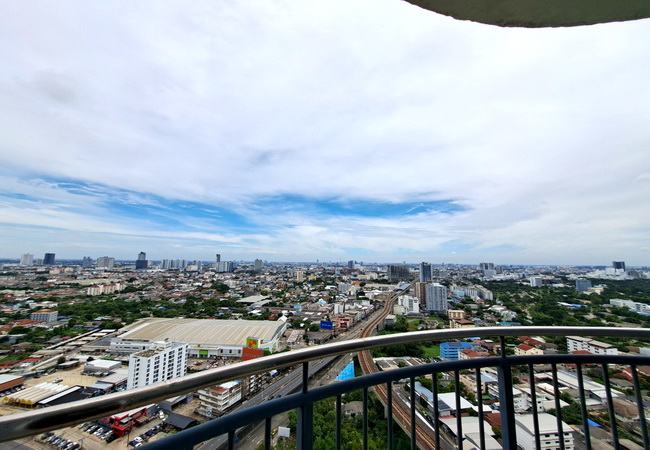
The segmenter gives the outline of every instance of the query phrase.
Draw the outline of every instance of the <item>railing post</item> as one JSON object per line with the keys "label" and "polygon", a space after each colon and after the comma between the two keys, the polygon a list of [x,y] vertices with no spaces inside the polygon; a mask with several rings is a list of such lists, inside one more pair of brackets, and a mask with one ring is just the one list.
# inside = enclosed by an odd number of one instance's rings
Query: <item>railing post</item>
{"label": "railing post", "polygon": [[410,423],[411,445],[411,450],[417,450],[416,431],[416,416],[415,412],[416,408],[415,403],[416,398],[415,383],[415,378],[410,376]]}
{"label": "railing post", "polygon": [[432,375],[432,379],[433,411],[433,421],[435,437],[434,436],[435,444],[435,449],[441,449],[440,441],[439,416],[439,410],[438,387],[438,372],[434,372]]}
{"label": "railing post", "polygon": [[501,360],[497,370],[498,374],[499,394],[500,411],[501,415],[502,437],[502,446],[504,450],[517,450],[516,430],[514,414],[514,404],[512,395],[513,391],[511,367],[508,365],[506,355],[506,342],[504,336],[500,336],[501,346]]}
{"label": "railing post", "polygon": [[476,396],[478,409],[479,423],[480,445],[481,450],[485,449],[485,441],[484,418],[483,403],[482,380],[481,369],[479,368],[475,370],[476,376]]}
{"label": "railing post", "polygon": [[650,449],[650,443],[648,437],[648,429],[645,417],[641,388],[639,384],[639,379],[636,365],[632,365],[630,368],[632,373],[634,387],[638,408],[639,416],[639,420],[642,437],[644,444],[644,449]]}
{"label": "railing post", "polygon": [[363,391],[362,422],[363,444],[362,446],[363,450],[368,450],[368,388],[364,388]]}
{"label": "railing post", "polygon": [[388,382],[386,387],[387,389],[387,444],[388,450],[393,450],[393,416],[392,393],[392,382]]}
{"label": "railing post", "polygon": [[[306,450],[311,449],[313,442],[313,403],[310,401],[305,403],[298,409],[297,426],[297,446],[298,450]],[[308,389],[309,367],[309,362],[305,362],[301,365],[303,366],[302,381],[302,393],[307,395]]]}
{"label": "railing post", "polygon": [[342,403],[342,396],[337,394],[336,401],[336,431],[335,440],[336,438],[335,446],[336,450],[341,450],[341,429],[342,423],[341,425]]}
{"label": "railing post", "polygon": [[461,410],[461,394],[460,371],[454,371],[455,395],[455,406],[456,426],[457,448],[462,450],[463,446],[463,432]]}

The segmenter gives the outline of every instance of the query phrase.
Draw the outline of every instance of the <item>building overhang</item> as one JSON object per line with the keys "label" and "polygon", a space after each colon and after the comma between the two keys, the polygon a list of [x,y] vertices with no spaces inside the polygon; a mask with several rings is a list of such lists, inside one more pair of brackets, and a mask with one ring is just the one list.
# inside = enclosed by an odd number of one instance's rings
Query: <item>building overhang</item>
{"label": "building overhang", "polygon": [[505,27],[520,27],[533,28],[556,27],[568,27],[613,22],[636,20],[650,17],[650,3],[646,0],[486,0],[405,0],[410,3],[429,10],[461,20],[466,20]]}

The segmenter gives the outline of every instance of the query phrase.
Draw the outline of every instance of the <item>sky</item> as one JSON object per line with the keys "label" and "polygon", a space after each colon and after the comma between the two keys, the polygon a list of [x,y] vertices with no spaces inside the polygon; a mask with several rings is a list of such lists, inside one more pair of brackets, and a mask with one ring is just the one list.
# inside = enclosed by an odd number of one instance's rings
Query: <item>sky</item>
{"label": "sky", "polygon": [[618,259],[630,265],[650,265],[650,29],[648,20],[559,29],[504,28],[455,20],[397,0],[264,1],[27,1],[0,4],[0,258],[19,258],[22,253],[54,252],[58,259],[109,256],[133,260],[141,250],[151,259],[214,260],[216,252],[225,260],[398,262],[607,265]]}

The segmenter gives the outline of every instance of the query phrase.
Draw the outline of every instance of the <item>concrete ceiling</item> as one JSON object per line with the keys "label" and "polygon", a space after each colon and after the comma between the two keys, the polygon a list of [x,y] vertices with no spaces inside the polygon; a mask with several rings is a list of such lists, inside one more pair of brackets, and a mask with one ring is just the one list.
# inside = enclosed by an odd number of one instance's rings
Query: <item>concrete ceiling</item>
{"label": "concrete ceiling", "polygon": [[634,20],[642,19],[650,17],[650,0],[405,0],[410,3],[432,11],[459,19],[506,27],[525,27],[529,28],[552,27],[565,27]]}

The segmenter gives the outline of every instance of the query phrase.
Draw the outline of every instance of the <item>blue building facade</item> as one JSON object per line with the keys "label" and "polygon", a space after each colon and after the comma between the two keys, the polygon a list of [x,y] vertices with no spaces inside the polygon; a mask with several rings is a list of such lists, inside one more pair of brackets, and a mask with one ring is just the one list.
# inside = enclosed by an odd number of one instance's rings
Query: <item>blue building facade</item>
{"label": "blue building facade", "polygon": [[448,360],[458,360],[458,352],[464,350],[473,348],[473,344],[469,342],[444,342],[440,344],[440,355],[441,359]]}

